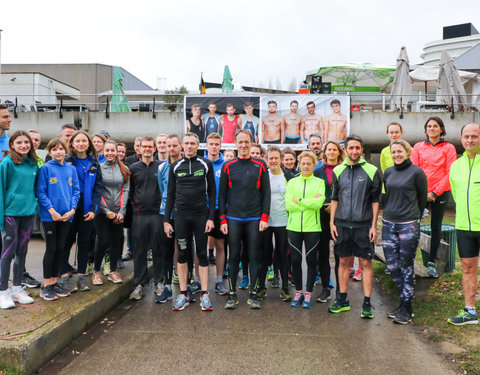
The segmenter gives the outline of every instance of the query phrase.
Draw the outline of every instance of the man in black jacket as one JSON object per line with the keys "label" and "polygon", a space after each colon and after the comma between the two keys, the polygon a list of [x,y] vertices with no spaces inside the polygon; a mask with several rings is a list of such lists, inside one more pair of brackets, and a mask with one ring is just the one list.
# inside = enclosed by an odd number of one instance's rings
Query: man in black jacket
{"label": "man in black jacket", "polygon": [[200,140],[196,134],[187,132],[184,137],[182,143],[184,154],[182,158],[171,165],[168,179],[167,198],[164,219],[164,232],[170,239],[173,235],[173,228],[169,221],[173,209],[175,206],[175,234],[177,239],[178,249],[177,272],[179,277],[181,293],[178,295],[173,309],[176,311],[183,310],[189,303],[187,284],[188,264],[188,256],[192,253],[193,235],[195,239],[195,248],[199,263],[199,272],[201,287],[201,308],[205,311],[213,310],[208,293],[208,267],[209,263],[207,253],[208,233],[214,228],[214,220],[216,200],[216,189],[213,166],[209,160],[196,155]]}
{"label": "man in black jacket", "polygon": [[264,161],[250,157],[250,151],[253,141],[252,134],[247,130],[240,130],[236,133],[235,140],[238,151],[238,157],[225,163],[221,173],[219,193],[219,204],[221,231],[228,236],[229,250],[229,275],[230,293],[224,308],[235,309],[238,302],[236,291],[236,282],[241,251],[241,245],[243,241],[249,256],[250,294],[247,302],[253,310],[261,308],[260,302],[256,294],[257,278],[262,261],[261,244],[261,233],[268,228],[268,219],[270,211],[270,186],[268,170]]}
{"label": "man in black jacket", "polygon": [[330,225],[331,235],[335,245],[334,250],[340,259],[339,271],[340,291],[339,297],[335,303],[329,307],[329,312],[336,313],[350,310],[347,294],[349,275],[349,267],[355,256],[359,258],[363,273],[364,302],[362,306],[361,318],[374,318],[370,301],[373,280],[372,259],[374,255],[374,242],[377,235],[376,228],[379,206],[379,197],[381,190],[381,181],[379,173],[376,167],[362,159],[363,149],[363,142],[361,138],[355,135],[351,135],[345,140],[347,159],[333,170],[332,179],[332,188]]}
{"label": "man in black jacket", "polygon": [[130,190],[133,214],[132,225],[132,237],[134,249],[134,281],[135,289],[130,295],[130,300],[140,300],[143,294],[143,286],[147,284],[148,280],[147,273],[147,248],[151,240],[153,261],[155,288],[160,282],[161,273],[160,234],[162,224],[160,214],[161,196],[157,181],[158,177],[158,168],[161,163],[153,158],[155,147],[155,140],[150,137],[143,137],[140,143],[141,159],[130,166]]}

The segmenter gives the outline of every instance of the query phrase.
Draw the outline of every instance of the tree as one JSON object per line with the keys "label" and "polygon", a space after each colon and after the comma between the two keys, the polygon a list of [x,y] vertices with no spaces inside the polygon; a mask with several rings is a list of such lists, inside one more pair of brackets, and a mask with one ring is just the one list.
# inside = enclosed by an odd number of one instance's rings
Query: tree
{"label": "tree", "polygon": [[277,76],[276,83],[276,88],[277,90],[281,90],[282,89],[282,85],[279,78]]}
{"label": "tree", "polygon": [[181,87],[177,88],[177,87],[173,90],[166,90],[165,93],[166,94],[163,98],[163,100],[169,110],[172,112],[176,111],[177,109],[181,111],[183,108],[183,101],[184,95],[188,94],[188,92],[187,88],[183,85]]}
{"label": "tree", "polygon": [[292,78],[288,86],[288,91],[296,92],[298,88],[298,85],[295,77],[292,77]]}

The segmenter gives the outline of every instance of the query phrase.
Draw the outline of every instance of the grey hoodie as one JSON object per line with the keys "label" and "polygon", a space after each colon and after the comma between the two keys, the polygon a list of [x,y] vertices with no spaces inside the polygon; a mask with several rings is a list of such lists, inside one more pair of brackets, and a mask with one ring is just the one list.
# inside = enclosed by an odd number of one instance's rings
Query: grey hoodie
{"label": "grey hoodie", "polygon": [[99,213],[105,214],[110,211],[124,215],[126,214],[126,207],[129,194],[129,185],[130,187],[129,179],[125,183],[118,164],[106,161],[99,167],[101,168],[104,186],[99,206]]}

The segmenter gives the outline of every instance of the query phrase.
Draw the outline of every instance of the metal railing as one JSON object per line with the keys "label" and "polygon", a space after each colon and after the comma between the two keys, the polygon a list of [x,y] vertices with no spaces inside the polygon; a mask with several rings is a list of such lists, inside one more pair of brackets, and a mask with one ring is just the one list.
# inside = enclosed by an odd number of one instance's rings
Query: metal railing
{"label": "metal railing", "polygon": [[[414,93],[405,104],[400,101],[400,105],[394,108],[391,104],[392,95],[380,93],[331,93],[330,95],[346,95],[350,97],[351,110],[349,115],[353,117],[356,112],[398,112],[401,120],[406,112],[450,112],[452,120],[455,116],[455,112],[459,110],[466,112],[480,110],[480,104],[473,103],[473,98],[480,96],[480,94],[466,94],[467,103],[456,101],[452,98],[450,104],[437,102],[435,93],[428,93],[428,100],[423,100],[426,94],[422,92]],[[7,105],[9,110],[14,113],[16,119],[21,112],[58,112],[59,118],[63,118],[64,111],[87,111],[104,112],[109,119],[113,104],[111,98],[117,95],[110,94],[98,100],[98,94],[78,94],[79,100],[72,100],[69,94],[60,94],[54,95],[49,94],[32,96],[31,94],[15,95],[0,95],[0,103]],[[128,104],[133,112],[151,112],[153,118],[156,118],[156,113],[160,111],[170,112],[183,111],[184,99],[184,94],[161,94],[150,98],[146,96],[140,99],[138,95],[131,95],[131,99]],[[49,102],[53,96],[57,98],[54,102]],[[274,96],[291,95],[293,94],[278,94]],[[41,99],[47,97],[49,101],[45,102]],[[265,95],[269,94],[257,94],[251,96]],[[245,96],[242,92],[236,95]],[[128,101],[128,95],[120,95],[126,97]]]}

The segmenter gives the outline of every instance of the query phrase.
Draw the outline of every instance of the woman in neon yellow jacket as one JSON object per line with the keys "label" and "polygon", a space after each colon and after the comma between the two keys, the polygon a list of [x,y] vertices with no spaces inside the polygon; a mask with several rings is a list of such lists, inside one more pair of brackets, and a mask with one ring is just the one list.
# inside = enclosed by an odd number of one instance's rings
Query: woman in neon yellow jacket
{"label": "woman in neon yellow jacket", "polygon": [[[301,171],[301,175],[292,179],[288,182],[285,196],[286,206],[289,215],[287,227],[288,242],[291,256],[292,274],[297,291],[290,305],[297,308],[301,303],[304,308],[312,308],[312,294],[316,273],[316,265],[317,249],[319,244],[321,228],[320,217],[320,211],[325,199],[325,182],[321,179],[313,176],[313,171],[316,161],[316,157],[312,152],[304,151],[299,156],[299,164]],[[303,243],[305,242],[307,267],[307,282],[305,295],[303,294],[302,281],[302,267],[301,269]]]}

